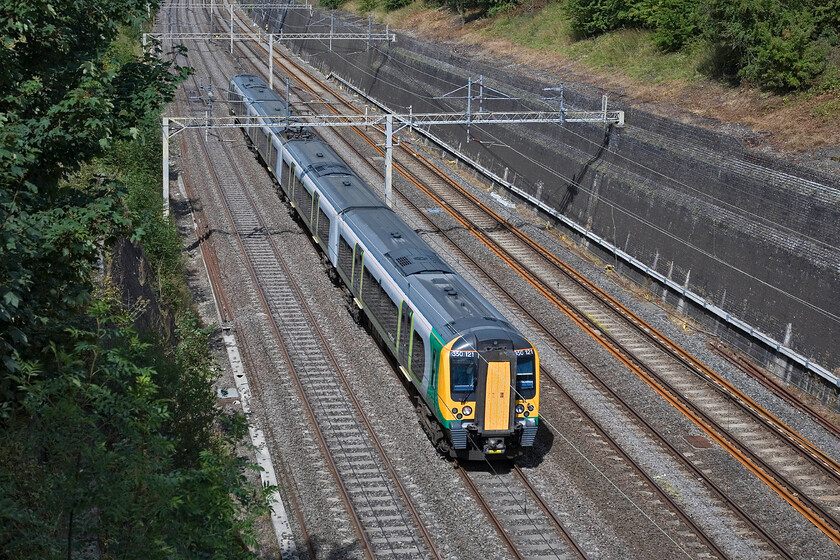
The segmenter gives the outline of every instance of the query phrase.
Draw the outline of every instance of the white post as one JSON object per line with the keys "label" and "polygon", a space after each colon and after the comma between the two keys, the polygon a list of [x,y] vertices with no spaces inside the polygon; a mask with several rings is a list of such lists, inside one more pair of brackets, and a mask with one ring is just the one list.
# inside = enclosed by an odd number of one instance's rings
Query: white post
{"label": "white post", "polygon": [[605,93],[602,97],[602,102],[603,120],[605,127],[606,125],[607,111],[607,96]]}
{"label": "white post", "polygon": [[393,208],[392,177],[392,161],[393,139],[393,114],[388,114],[386,118],[386,142],[385,165],[385,198],[386,204],[389,208]]}
{"label": "white post", "polygon": [[269,34],[269,66],[268,64],[269,72],[269,86],[273,91],[273,62],[274,40],[274,34]]}
{"label": "white post", "polygon": [[230,17],[230,53],[233,54],[233,5],[231,4],[229,5]]}
{"label": "white post", "polygon": [[334,15],[331,11],[330,18],[330,29],[329,48],[329,52],[332,52],[332,42],[334,31]]}
{"label": "white post", "polygon": [[163,186],[162,190],[163,204],[163,216],[168,218],[169,212],[169,127],[169,117],[163,117],[162,123],[162,139],[163,145],[162,156]]}
{"label": "white post", "polygon": [[466,128],[467,142],[470,142],[470,133],[471,111],[471,99],[472,101],[471,88],[472,80],[470,75],[468,80],[467,103],[467,121]]}
{"label": "white post", "polygon": [[290,123],[290,79],[288,76],[286,79],[286,92],[285,96],[286,102],[286,131],[288,134]]}

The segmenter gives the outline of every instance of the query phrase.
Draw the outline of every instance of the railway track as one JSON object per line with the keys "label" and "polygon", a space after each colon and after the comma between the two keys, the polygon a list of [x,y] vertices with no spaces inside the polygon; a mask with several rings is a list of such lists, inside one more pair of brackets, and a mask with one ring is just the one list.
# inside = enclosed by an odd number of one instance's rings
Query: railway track
{"label": "railway track", "polygon": [[[548,297],[552,302],[708,434],[830,538],[840,544],[837,516],[839,509],[833,503],[840,487],[837,464],[814,446],[762,409],[747,397],[589,282],[566,266],[440,173],[437,180],[424,182],[426,192]],[[428,176],[426,170],[431,164],[409,148],[409,157],[397,155],[395,159],[404,174]]]}
{"label": "railway track", "polygon": [[[837,508],[831,507],[832,497],[837,494],[836,464],[790,430],[771,418],[758,407],[692,359],[671,348],[667,340],[615,302],[600,303],[593,300],[593,294],[602,299],[598,291],[570,272],[538,246],[513,229],[502,219],[479,202],[461,194],[442,177],[440,181],[427,182],[428,194],[480,238],[551,301],[576,321],[599,342],[608,340],[616,357],[658,390],[676,400],[675,406],[686,406],[684,412],[700,427],[742,461],[771,478],[764,481],[819,527],[835,541]],[[415,153],[406,158],[397,155],[396,160],[408,176],[428,172],[411,166],[421,158]],[[790,483],[785,471],[794,473],[804,484],[797,485]],[[780,453],[777,442],[787,440],[788,452]],[[642,345],[639,330],[652,335]],[[802,453],[811,458],[807,464],[802,462]],[[776,548],[778,556],[787,556],[783,549]],[[759,437],[749,437],[755,431],[761,432]],[[697,388],[698,379],[704,382]]]}
{"label": "railway track", "polygon": [[[295,284],[288,264],[282,260],[282,251],[265,231],[265,225],[259,217],[259,211],[242,187],[247,183],[236,172],[236,161],[229,157],[225,166],[218,150],[207,150],[208,161],[212,161],[226,209],[252,277],[259,287],[263,304],[270,317],[285,360],[298,388],[331,472],[338,483],[344,508],[349,511],[366,555],[373,558],[403,558],[438,557],[430,540],[419,515],[383,453],[377,437],[346,383],[345,377],[302,294]],[[225,169],[235,173],[224,174]]]}
{"label": "railway track", "polygon": [[[466,465],[458,465],[458,471],[487,516],[501,534],[513,557],[520,559],[529,558],[555,558],[561,560],[570,560],[574,558],[585,560],[589,557],[575,541],[551,509],[543,500],[518,467],[509,470],[507,462],[495,465],[481,465],[477,468]],[[530,504],[524,501],[525,496],[530,497]]]}
{"label": "railway track", "polygon": [[[334,505],[347,511],[353,524],[352,533],[343,535],[345,543],[360,542],[360,553],[369,558],[436,558],[440,557],[418,513],[347,383],[346,375],[342,370],[302,293],[292,280],[290,265],[282,259],[283,253],[260,216],[259,208],[245,188],[248,183],[239,171],[237,158],[230,153],[225,142],[203,142],[195,133],[191,146],[198,145],[207,171],[213,178],[229,224],[252,280],[259,289],[261,303],[270,319],[282,357],[295,381],[326,461],[329,473],[335,479],[341,498]],[[219,279],[218,264],[211,251],[203,251],[211,278]],[[215,291],[224,317],[229,318],[224,290],[218,281]]]}
{"label": "railway track", "polygon": [[[517,468],[515,480],[501,480],[488,474],[474,473],[468,476],[464,470],[459,471],[465,475],[465,482],[472,490],[488,516],[508,545],[512,555],[523,558],[521,550],[525,550],[525,556],[552,557],[556,555],[563,557],[575,556],[585,558],[585,554],[577,545],[562,524],[540,498],[536,490],[528,481],[521,470]],[[681,530],[683,540],[686,535],[701,535],[688,545],[694,552],[698,550],[710,551],[718,557],[725,557],[696,525],[692,524],[668,496],[647,478],[648,483],[644,488],[653,490],[645,493],[662,498],[662,502],[669,504],[672,510],[667,513],[672,516],[675,510],[686,527]],[[625,459],[629,459],[599,426],[600,433],[611,441],[610,453],[617,449]],[[530,495],[534,501],[530,504],[516,501],[514,496]],[[502,494],[497,491],[500,487],[508,488],[515,484],[516,490]],[[646,477],[638,465],[630,461],[634,474],[639,473]],[[556,536],[546,532],[549,527],[553,527]]]}

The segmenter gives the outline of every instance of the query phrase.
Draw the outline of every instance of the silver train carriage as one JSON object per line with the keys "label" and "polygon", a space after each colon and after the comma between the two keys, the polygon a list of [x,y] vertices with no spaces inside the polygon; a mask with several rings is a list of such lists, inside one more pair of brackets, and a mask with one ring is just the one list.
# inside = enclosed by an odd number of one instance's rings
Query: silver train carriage
{"label": "silver train carriage", "polygon": [[[269,126],[247,129],[249,137],[317,243],[344,284],[355,306],[363,312],[387,349],[399,364],[400,370],[417,397],[423,425],[435,445],[445,454],[474,460],[486,457],[515,456],[535,441],[539,411],[539,357],[533,346],[488,302],[458,274],[364,184],[328,146],[299,127]],[[286,116],[286,104],[255,75],[236,75],[230,82],[231,109],[242,122],[261,123],[261,117]]]}

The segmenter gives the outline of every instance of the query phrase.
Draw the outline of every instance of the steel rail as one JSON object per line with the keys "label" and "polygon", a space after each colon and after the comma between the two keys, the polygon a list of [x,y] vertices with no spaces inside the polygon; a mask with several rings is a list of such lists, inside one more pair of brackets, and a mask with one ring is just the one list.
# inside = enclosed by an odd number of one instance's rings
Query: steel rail
{"label": "steel rail", "polygon": [[[277,343],[288,369],[295,384],[301,404],[306,412],[328,467],[333,476],[352,525],[360,542],[364,544],[363,549],[367,560],[374,560],[372,553],[372,547],[358,517],[353,508],[347,491],[340,476],[336,465],[330,453],[326,438],[317,422],[314,411],[306,397],[306,393],[299,379],[295,373],[294,362],[282,339],[279,326],[270,310],[270,306],[261,288],[256,272],[247,257],[247,253],[240,235],[236,233],[234,237],[253,285],[257,288],[256,292],[262,306],[265,310]],[[200,141],[201,151],[204,155],[208,169],[214,177],[216,188],[220,196],[224,209],[224,214],[233,231],[236,232],[235,220],[226,201],[214,163],[205,143]]]}
{"label": "steel rail", "polygon": [[[230,323],[233,319],[217,256],[208,222],[202,205],[196,206],[190,201],[199,200],[189,175],[184,174],[183,183],[188,199],[188,203],[195,227],[197,241],[219,318],[222,324]],[[274,458],[279,464],[280,468],[277,472],[289,490],[288,494],[310,559],[316,557],[303,515],[302,509],[293,490],[294,482],[290,475],[282,455]],[[249,369],[255,371],[254,360],[246,339],[239,339],[239,345],[242,349],[244,363],[249,365]],[[263,392],[259,378],[251,378],[248,384],[259,393]],[[186,153],[188,147],[186,138],[181,137],[181,153]],[[180,110],[181,100],[176,100],[175,104],[176,112]],[[268,436],[274,439],[274,431],[268,430]],[[176,22],[178,13],[176,8]]]}
{"label": "steel rail", "polygon": [[567,530],[527,477],[521,468],[518,464],[514,464],[513,471],[528,491],[538,506],[543,512],[552,522],[556,529],[571,546],[575,555],[582,560],[588,560],[589,557]]}
{"label": "steel rail", "polygon": [[[564,305],[560,305],[558,298],[548,290],[534,284],[531,272],[517,264],[479,230],[468,221],[455,216],[464,227],[478,236],[500,257],[568,315],[612,354],[634,372],[683,414],[716,441],[734,457],[830,538],[840,545],[840,533],[811,510],[819,511],[819,507],[807,498],[800,500],[800,496],[788,490],[749,458],[749,453],[744,453],[721,436],[690,410],[677,400],[666,390],[662,388],[631,360],[627,359],[619,352],[603,341],[604,333],[598,329],[588,328],[588,321],[583,321],[575,316],[576,312]],[[508,223],[476,198],[475,202],[487,212],[497,217],[502,224]],[[516,229],[508,224],[512,231],[522,237],[528,238]],[[535,249],[542,252],[548,252],[537,244],[532,242]],[[418,158],[426,159],[412,150],[406,149]],[[448,212],[454,215],[448,206],[444,205]],[[464,192],[465,196],[474,198],[471,194]],[[663,339],[667,340],[663,335],[656,333]],[[435,167],[431,162],[427,162],[431,167]],[[625,310],[629,314],[633,315],[629,310]],[[657,332],[649,327],[650,331]],[[803,502],[812,502],[807,505]]]}
{"label": "steel rail", "polygon": [[[590,419],[593,423],[628,461],[648,482],[655,492],[675,510],[680,518],[697,533],[700,538],[708,548],[716,553],[720,557],[726,557],[709,537],[698,527],[688,517],[675,503],[668,494],[664,493],[650,478],[639,465],[632,460],[603,429],[590,417]],[[552,512],[547,507],[527,479],[522,475],[523,482],[537,502],[539,506],[554,523],[566,540],[569,542],[576,554],[584,558],[586,557],[584,553]],[[373,171],[381,174],[381,170],[376,169],[367,158],[362,157],[361,159],[370,166]],[[759,528],[756,529],[767,537],[770,542],[773,543],[772,537],[770,537]],[[317,95],[316,92],[301,82],[301,86],[305,87],[312,93]],[[744,519],[754,525],[754,523],[745,515],[743,515]],[[424,188],[412,178],[407,177],[421,188]],[[503,527],[496,521],[496,525],[503,531]],[[368,140],[370,145],[378,149],[376,145]],[[556,381],[555,382],[561,391],[565,392]],[[347,144],[349,148],[357,152],[350,144]],[[434,197],[433,193],[427,192],[427,195]],[[489,508],[485,501],[484,507]],[[310,75],[310,79],[316,79]],[[584,411],[584,415],[589,416]],[[506,536],[505,540],[510,540]],[[468,260],[471,257],[467,256]]]}
{"label": "steel rail", "polygon": [[[721,558],[726,556],[702,529],[696,525],[672,498],[660,488],[636,461],[632,459],[597,421],[583,409],[544,367],[542,371],[584,417],[585,416],[622,457],[643,477],[658,496],[669,505],[685,523],[695,531],[706,546]],[[603,385],[621,404],[629,409],[648,429],[668,446],[676,457],[691,468],[694,474],[702,478],[715,490],[719,497],[728,503],[744,521],[748,523],[778,551],[780,555],[789,558],[793,557],[772,536],[759,526],[736,504],[711,481],[708,476],[684,458],[667,440],[635,411],[629,404],[611,390],[608,386]],[[497,281],[470,255],[461,250],[461,254],[484,274],[488,282],[493,284],[507,295],[515,306],[519,306],[553,341],[567,350],[570,360],[574,361],[601,384],[604,383],[595,373],[579,360],[565,347],[564,343],[528,311],[519,305],[515,297]],[[581,550],[553,513],[548,510],[530,483],[526,479],[524,483],[546,513],[552,518],[562,534],[566,536],[574,549]],[[413,207],[423,219],[439,232],[453,242],[450,235],[436,227],[402,192],[397,191],[405,203]],[[375,173],[382,173],[369,159],[347,142],[348,149],[353,150],[366,165]]]}
{"label": "steel rail", "polygon": [[[306,392],[301,381],[295,373],[294,359],[290,355],[282,338],[281,330],[271,309],[256,272],[247,255],[245,247],[240,235],[236,232],[235,221],[218,180],[216,184],[224,207],[224,212],[235,233],[234,237],[253,285],[257,287],[257,295],[272,327],[278,347],[283,355],[285,362],[297,389],[300,401],[307,414],[326,462],[334,478],[340,494],[358,537],[363,546],[364,553],[368,560],[375,560],[372,552],[373,548],[352,505],[349,495],[330,451],[324,434],[316,419],[315,413],[306,396]],[[209,153],[205,153],[209,166],[215,176],[215,167]],[[206,145],[201,141],[202,146],[206,151]]]}
{"label": "steel rail", "polygon": [[752,362],[745,357],[740,355],[737,351],[718,340],[707,345],[711,350],[731,363],[755,379],[765,387],[797,409],[808,414],[812,420],[840,439],[840,427],[814,408],[802,400],[792,391],[785,386],[774,380],[774,376]]}
{"label": "steel rail", "polygon": [[[303,308],[326,351],[329,360],[339,377],[356,409],[357,415],[361,419],[385,466],[390,478],[397,488],[429,550],[435,558],[441,558],[428,531],[402,482],[399,478],[390,459],[384,449],[367,417],[364,413],[358,400],[351,390],[349,383],[325,337],[308,306],[302,304]],[[291,274],[286,265],[280,257],[282,252],[277,246],[275,241],[269,237],[269,241],[279,262],[286,273]],[[300,302],[306,301],[296,284],[290,284]],[[247,263],[247,257],[238,232],[236,232],[237,240]],[[248,261],[249,270],[253,272],[258,286],[261,284],[255,272]],[[225,198],[222,192],[227,215],[233,220]],[[238,176],[239,171],[235,164],[231,160],[231,166]],[[259,213],[254,212],[261,225],[265,226]],[[369,541],[365,540],[368,550],[373,550]],[[246,194],[251,201],[250,193],[246,192]],[[202,146],[206,151],[206,146],[202,141]],[[271,309],[265,308],[269,313]],[[244,179],[240,178],[244,184]]]}
{"label": "steel rail", "polygon": [[496,528],[496,532],[500,535],[509,551],[517,560],[524,560],[524,558],[519,552],[511,537],[505,529],[501,521],[492,509],[475,482],[471,479],[469,475],[457,461],[455,465],[457,471],[477,501],[487,517]]}

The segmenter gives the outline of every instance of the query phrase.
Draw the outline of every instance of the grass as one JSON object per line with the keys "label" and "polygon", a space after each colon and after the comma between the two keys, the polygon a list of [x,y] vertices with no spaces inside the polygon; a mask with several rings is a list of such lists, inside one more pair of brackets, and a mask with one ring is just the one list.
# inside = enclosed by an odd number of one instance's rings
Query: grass
{"label": "grass", "polygon": [[821,119],[827,122],[836,122],[840,117],[840,97],[834,97],[836,98],[816,104],[811,107],[811,112],[813,116]]}
{"label": "grass", "polygon": [[521,13],[498,16],[484,28],[482,33],[491,38],[505,38],[519,45],[552,53],[560,57],[570,59],[597,70],[610,71],[620,71],[632,79],[644,83],[656,83],[674,81],[694,81],[702,78],[699,68],[707,59],[703,45],[695,45],[677,53],[662,53],[654,44],[651,31],[627,29],[605,34],[591,39],[576,40],[568,18],[561,4],[554,3],[532,13]]}
{"label": "grass", "polygon": [[553,3],[538,11],[507,15],[503,14],[498,16],[485,28],[484,33],[495,38],[506,38],[517,44],[531,48],[556,52],[561,52],[569,47],[574,43],[572,30],[569,21],[560,4]]}

